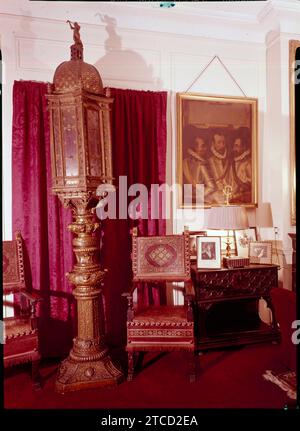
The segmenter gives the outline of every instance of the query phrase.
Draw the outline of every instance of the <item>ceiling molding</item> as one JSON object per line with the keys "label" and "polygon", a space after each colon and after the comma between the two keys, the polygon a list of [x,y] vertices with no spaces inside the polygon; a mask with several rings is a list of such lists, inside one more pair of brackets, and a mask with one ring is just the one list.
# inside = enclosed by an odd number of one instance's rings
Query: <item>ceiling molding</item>
{"label": "ceiling molding", "polygon": [[278,10],[282,10],[292,12],[299,12],[300,14],[300,1],[298,0],[272,0],[272,2],[274,9]]}
{"label": "ceiling molding", "polygon": [[[154,10],[163,14],[169,19],[176,15],[195,16],[203,18],[208,18],[226,20],[251,23],[253,24],[258,23],[258,13],[245,13],[238,11],[225,10],[227,5],[227,4],[222,5],[220,2],[209,2],[209,6],[204,8],[204,5],[199,2],[187,2],[184,1],[180,2],[175,2],[175,7],[171,8],[160,8],[160,2],[139,2],[138,9]],[[123,5],[129,8],[136,8],[136,2],[127,2]],[[254,3],[258,3],[258,7],[266,7],[260,3],[262,2],[251,2]],[[243,9],[240,5],[239,10]]]}
{"label": "ceiling molding", "polygon": [[189,37],[225,40],[230,42],[264,43],[269,32],[281,28],[284,32],[289,20],[293,21],[293,31],[297,26],[298,15],[300,23],[300,0],[269,0],[265,2],[257,1],[242,2],[242,5],[237,2],[175,2],[175,8],[159,8],[160,2],[122,2],[118,1],[112,2],[97,2],[86,4],[82,2],[65,2],[57,3],[55,8],[46,8],[43,2],[28,2],[28,0],[12,0],[2,6],[2,17],[7,16],[34,21],[41,20],[57,24],[65,22],[66,18],[73,20],[80,19],[80,25],[97,28],[109,25],[104,20],[116,20],[116,29],[120,31],[141,31],[175,37]]}
{"label": "ceiling molding", "polygon": [[[139,34],[141,30],[145,33],[158,35],[159,34],[163,37],[181,38],[204,39],[208,41],[217,40],[222,40],[222,43],[233,43],[231,42],[258,44],[264,44],[265,36],[265,32],[261,29],[259,30],[240,28],[239,31],[232,32],[232,28],[228,22],[226,26],[218,26],[218,31],[208,23],[207,23],[200,28],[198,33],[192,32],[188,26],[185,32],[180,32],[167,28],[159,28],[155,29],[152,25],[148,28],[136,27],[130,27],[123,25],[117,25],[117,31],[121,33],[127,32]],[[66,20],[46,17],[36,17],[4,13],[0,13],[0,19],[2,18],[12,20],[21,20],[30,23],[49,23],[64,26],[68,35],[68,28],[65,24]],[[81,19],[80,23],[81,27],[86,29],[100,29],[105,30],[106,26],[104,23],[90,23]]]}
{"label": "ceiling molding", "polygon": [[267,2],[267,3],[263,9],[258,13],[257,18],[258,22],[261,23],[267,18],[269,14],[274,13],[274,8],[271,2]]}

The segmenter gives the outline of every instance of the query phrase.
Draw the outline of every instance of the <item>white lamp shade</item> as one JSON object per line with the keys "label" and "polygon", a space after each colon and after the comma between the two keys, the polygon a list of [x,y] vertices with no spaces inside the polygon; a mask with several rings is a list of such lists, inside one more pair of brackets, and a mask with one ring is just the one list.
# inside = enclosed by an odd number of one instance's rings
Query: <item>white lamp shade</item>
{"label": "white lamp shade", "polygon": [[204,219],[205,227],[209,229],[222,229],[226,230],[241,229],[248,229],[249,225],[246,209],[244,207],[236,206],[231,206],[227,206],[217,207],[213,207],[206,211]]}
{"label": "white lamp shade", "polygon": [[264,202],[266,203],[261,203],[256,210],[256,217],[257,225],[262,228],[268,228],[273,227],[273,221],[271,205],[269,202]]}

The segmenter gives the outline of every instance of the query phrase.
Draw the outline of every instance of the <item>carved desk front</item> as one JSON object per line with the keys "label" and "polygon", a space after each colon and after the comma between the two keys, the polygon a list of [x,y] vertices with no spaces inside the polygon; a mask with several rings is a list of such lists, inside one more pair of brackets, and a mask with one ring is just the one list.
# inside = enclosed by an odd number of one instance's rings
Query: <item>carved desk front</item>
{"label": "carved desk front", "polygon": [[[196,300],[196,332],[199,350],[226,346],[246,344],[264,341],[279,341],[280,335],[270,295],[271,289],[278,287],[278,265],[252,265],[243,268],[231,269],[226,268],[211,270],[205,270],[197,269],[196,265],[192,265],[191,270],[192,278],[194,283]],[[270,326],[260,320],[258,309],[258,303],[260,298],[264,299],[272,314],[272,322]]]}

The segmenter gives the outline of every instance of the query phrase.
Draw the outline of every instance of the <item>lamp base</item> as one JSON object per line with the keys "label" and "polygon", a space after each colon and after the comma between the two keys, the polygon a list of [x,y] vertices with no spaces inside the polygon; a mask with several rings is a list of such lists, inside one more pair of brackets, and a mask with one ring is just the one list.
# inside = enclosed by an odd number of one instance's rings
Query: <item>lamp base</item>
{"label": "lamp base", "polygon": [[124,378],[123,373],[117,368],[113,364],[109,356],[108,355],[96,361],[86,361],[82,362],[76,361],[69,357],[60,364],[55,384],[55,391],[62,394],[68,392],[84,389],[96,388],[100,387],[116,385]]}

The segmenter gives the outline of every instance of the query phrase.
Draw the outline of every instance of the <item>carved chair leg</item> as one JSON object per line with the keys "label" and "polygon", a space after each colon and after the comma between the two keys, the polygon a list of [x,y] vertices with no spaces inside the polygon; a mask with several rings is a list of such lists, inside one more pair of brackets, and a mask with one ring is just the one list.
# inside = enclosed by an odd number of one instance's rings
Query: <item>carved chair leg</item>
{"label": "carved chair leg", "polygon": [[134,360],[135,354],[132,352],[128,352],[128,368],[127,381],[131,381],[133,380],[134,368]]}
{"label": "carved chair leg", "polygon": [[140,370],[142,369],[142,367],[145,355],[146,352],[142,351],[141,352],[137,352],[136,356],[135,359],[136,357],[135,369]]}
{"label": "carved chair leg", "polygon": [[189,381],[190,383],[194,383],[196,381],[197,369],[197,355],[194,353],[196,352],[193,352],[189,354]]}
{"label": "carved chair leg", "polygon": [[42,388],[41,385],[41,378],[39,370],[40,363],[40,359],[36,359],[32,361],[32,368],[31,370],[32,382],[34,390],[39,390]]}
{"label": "carved chair leg", "polygon": [[146,353],[142,352],[129,352],[128,355],[128,374],[127,379],[128,381],[132,381],[133,380],[134,372],[138,369],[140,369],[143,361],[144,355]]}

